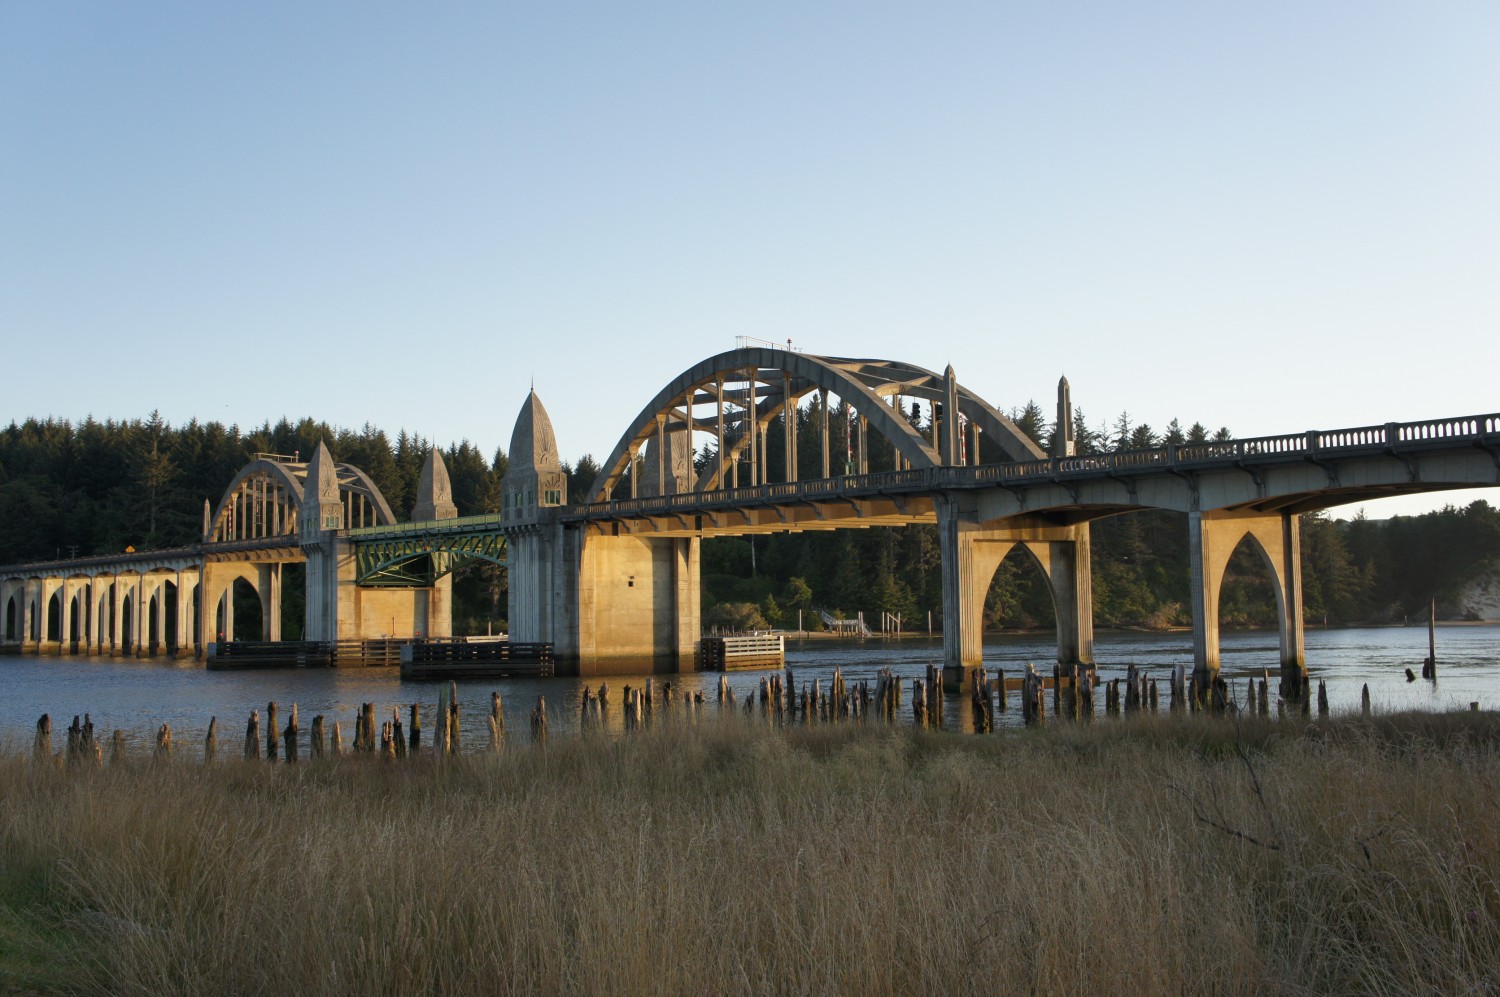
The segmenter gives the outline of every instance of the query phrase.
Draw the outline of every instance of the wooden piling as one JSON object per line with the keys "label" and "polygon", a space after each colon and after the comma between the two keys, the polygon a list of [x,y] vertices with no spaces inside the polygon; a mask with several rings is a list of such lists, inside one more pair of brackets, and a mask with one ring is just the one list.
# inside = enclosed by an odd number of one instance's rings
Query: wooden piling
{"label": "wooden piling", "polygon": [[399,714],[399,708],[393,706],[392,711],[393,718],[391,722],[394,747],[397,760],[404,760],[408,753],[408,748]]}
{"label": "wooden piling", "polygon": [[244,759],[249,760],[258,760],[260,756],[259,721],[259,714],[258,710],[253,710],[247,723],[244,747]]}
{"label": "wooden piling", "polygon": [[298,740],[300,732],[299,718],[297,705],[293,703],[288,723],[285,729],[283,737],[285,744],[285,759],[288,764],[296,764],[299,760],[299,751]]}
{"label": "wooden piling", "polygon": [[122,730],[116,729],[113,733],[111,742],[110,765],[122,764],[126,761],[127,753],[127,743]]}
{"label": "wooden piling", "polygon": [[313,759],[321,759],[325,752],[325,722],[323,714],[318,714],[313,718],[311,733],[311,751]]}
{"label": "wooden piling", "polygon": [[1211,686],[1211,708],[1217,714],[1222,714],[1228,707],[1230,693],[1227,681],[1220,675],[1214,675]]}
{"label": "wooden piling", "polygon": [[210,722],[204,744],[204,759],[206,764],[212,764],[216,760],[217,750],[217,731],[216,716],[212,716]]}
{"label": "wooden piling", "polygon": [[275,702],[269,702],[267,706],[266,723],[266,761],[276,762],[279,752],[279,737],[277,711],[277,706]]}
{"label": "wooden piling", "polygon": [[451,753],[458,754],[461,748],[461,732],[459,699],[456,686],[456,681],[450,681],[449,710],[449,749]]}
{"label": "wooden piling", "polygon": [[376,733],[375,706],[373,702],[363,703],[361,716],[363,725],[364,746],[363,750],[368,753],[376,751]]}
{"label": "wooden piling", "polygon": [[1329,716],[1329,703],[1325,681],[1320,678],[1318,688],[1318,713],[1320,718],[1325,718]]}
{"label": "wooden piling", "polygon": [[1429,644],[1429,653],[1423,675],[1435,683],[1437,679],[1437,667],[1435,647],[1436,604],[1435,597],[1430,601],[1429,608],[1428,628]]}
{"label": "wooden piling", "polygon": [[43,714],[37,722],[32,755],[34,762],[52,764],[52,725],[50,714]]}
{"label": "wooden piling", "polygon": [[532,738],[534,744],[544,745],[547,738],[547,717],[544,697],[538,696],[536,706],[530,715],[530,719]]}
{"label": "wooden piling", "polygon": [[420,750],[421,738],[421,720],[420,703],[411,703],[409,712],[410,726],[408,734],[408,741],[409,753],[415,755]]}
{"label": "wooden piling", "polygon": [[333,727],[330,744],[330,750],[332,757],[337,758],[341,756],[342,752],[342,744],[341,727],[339,722],[335,719]]}
{"label": "wooden piling", "polygon": [[1362,717],[1367,718],[1371,717],[1371,700],[1368,683],[1362,685],[1361,702],[1361,711]]}
{"label": "wooden piling", "polygon": [[156,737],[155,750],[153,758],[156,763],[166,763],[170,761],[172,749],[172,732],[169,724],[164,722],[159,728]]}

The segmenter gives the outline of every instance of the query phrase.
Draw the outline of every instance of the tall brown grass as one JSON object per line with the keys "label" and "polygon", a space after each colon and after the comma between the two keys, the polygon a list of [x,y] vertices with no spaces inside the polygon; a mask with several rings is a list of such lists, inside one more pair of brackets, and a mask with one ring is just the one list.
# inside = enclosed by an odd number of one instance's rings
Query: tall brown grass
{"label": "tall brown grass", "polygon": [[1478,714],[1305,725],[1160,718],[985,737],[933,734],[882,725],[772,729],[743,720],[650,729],[616,740],[581,738],[437,764],[431,755],[395,765],[364,757],[314,764],[140,762],[99,771],[55,769],[15,755],[0,762],[0,986],[13,990],[138,994],[684,993],[1118,993],[1494,993],[1500,981],[1500,718]]}

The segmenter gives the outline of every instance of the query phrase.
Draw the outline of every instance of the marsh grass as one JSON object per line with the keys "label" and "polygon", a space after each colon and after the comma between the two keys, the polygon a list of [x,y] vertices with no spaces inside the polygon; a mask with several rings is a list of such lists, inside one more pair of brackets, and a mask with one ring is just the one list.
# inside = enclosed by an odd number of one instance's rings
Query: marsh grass
{"label": "marsh grass", "polygon": [[746,720],[652,728],[618,740],[579,738],[438,764],[431,754],[400,765],[353,757],[316,765],[141,763],[90,772],[37,767],[17,752],[0,761],[0,985],[12,990],[111,993],[864,993],[1488,993],[1500,986],[1500,727],[1490,714],[1304,724],[1161,717],[976,738],[876,725],[774,729]]}

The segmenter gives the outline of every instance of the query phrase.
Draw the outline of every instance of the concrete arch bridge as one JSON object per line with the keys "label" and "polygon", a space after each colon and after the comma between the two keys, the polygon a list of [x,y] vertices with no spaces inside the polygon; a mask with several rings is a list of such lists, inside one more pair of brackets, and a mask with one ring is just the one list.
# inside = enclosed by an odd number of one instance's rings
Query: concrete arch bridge
{"label": "concrete arch bridge", "polygon": [[[952,678],[982,661],[980,613],[992,575],[1007,553],[1018,546],[1033,554],[1048,579],[1058,622],[1058,662],[1093,662],[1090,522],[1144,508],[1185,512],[1191,553],[1195,671],[1205,680],[1218,671],[1218,593],[1231,552],[1244,541],[1261,554],[1274,577],[1279,608],[1283,675],[1294,688],[1305,675],[1298,515],[1359,499],[1500,484],[1500,415],[1487,414],[1081,456],[1066,431],[1045,454],[993,405],[959,382],[952,366],[940,373],[906,362],[810,355],[786,349],[744,348],[708,357],[671,378],[628,423],[588,496],[569,496],[549,415],[533,390],[517,414],[499,514],[458,518],[440,456],[429,456],[409,523],[400,523],[368,477],[320,449],[309,462],[259,454],[236,476],[217,506],[206,505],[202,542],[175,550],[0,567],[0,636],[22,649],[136,651],[201,648],[220,634],[239,636],[229,593],[241,578],[261,596],[264,639],[279,639],[279,571],[288,563],[306,564],[305,639],[323,641],[451,632],[451,572],[476,559],[509,565],[509,619],[513,640],[553,643],[559,664],[584,672],[693,669],[700,632],[700,546],[702,537],[926,522],[937,524],[942,558],[944,665]],[[1059,384],[1057,425],[1071,430],[1072,409],[1066,380]],[[909,416],[909,406],[925,411],[925,424]],[[870,467],[877,454],[890,469]]]}
{"label": "concrete arch bridge", "polygon": [[[1089,455],[1076,454],[1068,383],[1059,383],[1057,424],[1067,430],[1045,454],[993,405],[959,382],[951,365],[942,374],[894,361],[812,356],[783,349],[751,348],[713,355],[672,378],[629,423],[588,496],[569,505],[549,419],[534,391],[518,416],[504,492],[503,528],[510,546],[510,624],[514,639],[554,642],[559,659],[587,672],[640,667],[691,668],[699,630],[699,545],[702,537],[936,522],[942,555],[944,664],[951,678],[982,661],[980,618],[991,577],[1007,553],[1019,545],[1033,554],[1048,580],[1058,621],[1058,660],[1065,664],[1093,662],[1089,523],[1143,508],[1185,512],[1190,538],[1195,670],[1203,681],[1218,673],[1218,595],[1231,552],[1244,541],[1263,557],[1276,583],[1285,688],[1300,687],[1305,672],[1298,515],[1329,506],[1386,496],[1500,484],[1500,415],[1489,414]],[[800,462],[797,426],[813,426],[818,441],[811,469]],[[868,453],[874,438],[889,444],[894,469],[871,473]],[[930,418],[920,428],[904,415],[908,401],[924,407]],[[834,434],[847,439],[842,454],[831,442]]]}
{"label": "concrete arch bridge", "polygon": [[[288,564],[306,565],[304,638],[321,641],[449,634],[451,626],[451,572],[472,559],[504,563],[504,543],[497,530],[498,516],[458,519],[441,454],[432,450],[421,474],[412,522],[400,524],[374,482],[359,467],[335,462],[322,444],[310,459],[258,453],[235,476],[216,505],[204,502],[202,540],[185,547],[0,567],[0,639],[18,650],[69,653],[158,654],[200,653],[214,640],[282,640],[282,572]],[[248,585],[260,602],[260,628],[253,634],[235,620],[235,586]]]}

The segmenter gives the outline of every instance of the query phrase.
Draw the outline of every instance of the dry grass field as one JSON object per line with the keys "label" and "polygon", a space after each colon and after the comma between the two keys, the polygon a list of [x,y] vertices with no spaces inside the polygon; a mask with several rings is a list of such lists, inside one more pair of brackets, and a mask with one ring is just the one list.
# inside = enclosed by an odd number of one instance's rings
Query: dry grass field
{"label": "dry grass field", "polygon": [[0,761],[0,989],[10,992],[157,994],[811,994],[1112,993],[1116,994],[1493,993],[1500,989],[1500,716],[1469,714],[1281,722],[1162,716],[978,737],[871,724],[775,729],[743,717],[651,728],[614,740],[588,736],[440,762],[429,752],[396,764],[365,756],[294,765],[225,761],[205,767],[195,751],[98,769],[34,764],[25,752]]}

